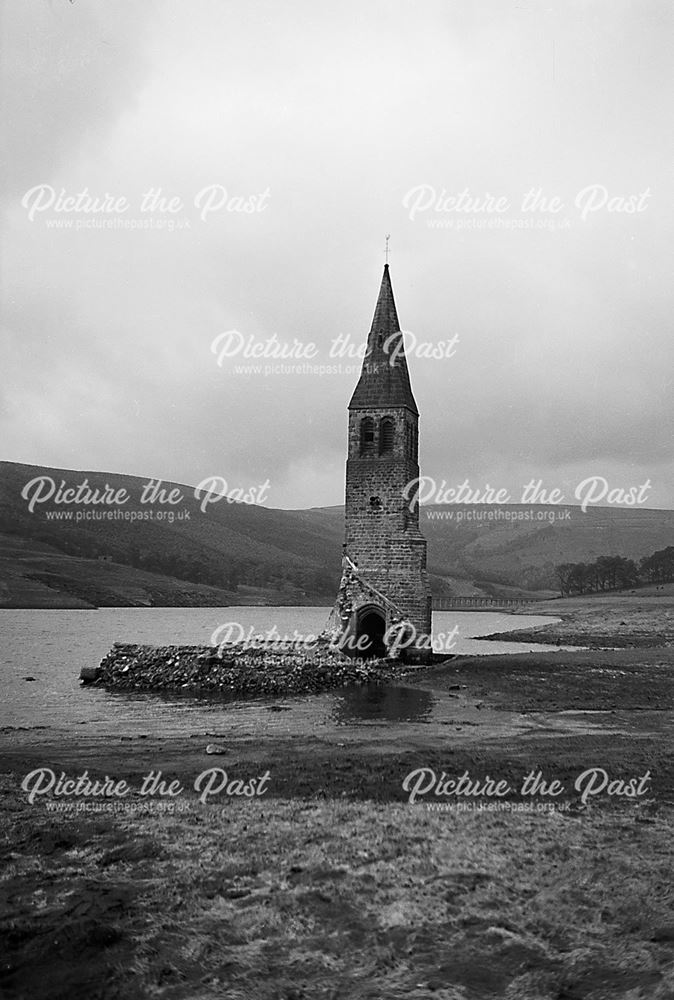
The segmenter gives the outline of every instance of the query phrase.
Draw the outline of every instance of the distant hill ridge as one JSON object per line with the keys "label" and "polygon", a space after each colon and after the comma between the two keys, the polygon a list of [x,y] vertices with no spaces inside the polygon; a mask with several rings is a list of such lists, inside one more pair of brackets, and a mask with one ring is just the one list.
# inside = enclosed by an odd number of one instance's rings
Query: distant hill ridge
{"label": "distant hill ridge", "polygon": [[[179,504],[140,504],[141,491],[150,478],[0,462],[0,607],[68,607],[144,605],[187,606],[269,603],[331,604],[339,581],[343,535],[343,506],[288,511],[221,500],[202,511],[191,486],[163,481],[164,491],[179,490],[183,496]],[[556,592],[555,565],[617,554],[636,559],[674,543],[674,511],[627,508],[591,508],[585,513],[570,504],[559,505],[571,515],[550,524],[546,518],[556,509],[543,505],[435,505],[421,509],[421,527],[428,541],[428,560],[434,593],[551,596]],[[42,475],[73,488],[87,479],[92,489],[126,489],[130,499],[123,505],[36,503],[32,514],[20,493],[27,483]],[[103,518],[104,511],[138,513],[140,519]],[[529,521],[518,517],[525,512],[533,512]],[[507,510],[514,516],[509,521],[502,518]],[[498,518],[488,519],[489,512],[498,511]]]}

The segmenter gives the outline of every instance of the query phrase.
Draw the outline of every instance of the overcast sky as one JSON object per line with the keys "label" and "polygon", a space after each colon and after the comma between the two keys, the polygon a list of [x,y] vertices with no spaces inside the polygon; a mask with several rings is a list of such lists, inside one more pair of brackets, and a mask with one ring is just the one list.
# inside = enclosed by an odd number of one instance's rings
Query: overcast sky
{"label": "overcast sky", "polygon": [[[672,277],[672,3],[668,0],[343,2],[183,0],[11,0],[2,6],[3,118],[7,159],[3,176],[1,456],[14,461],[160,477],[193,484],[221,475],[231,488],[270,482],[266,503],[280,508],[329,505],[343,502],[347,404],[357,379],[357,358],[329,356],[338,335],[363,345],[370,325],[384,262],[384,236],[389,233],[391,276],[419,409],[421,470],[441,484],[506,487],[516,499],[532,477],[572,498],[577,483],[596,475],[616,489],[652,482],[646,506],[674,507]],[[280,343],[306,345],[315,366],[343,364],[341,373],[240,374],[235,365],[273,363],[273,359],[219,358],[212,345],[234,344],[233,329],[258,346],[274,335]],[[66,197],[125,199],[108,213],[56,202],[62,188]],[[465,188],[472,198],[500,200],[500,211],[451,206]],[[533,188],[558,211],[522,209],[522,198]],[[170,212],[142,197],[150,188],[179,201]],[[452,356],[423,358],[425,342]]]}

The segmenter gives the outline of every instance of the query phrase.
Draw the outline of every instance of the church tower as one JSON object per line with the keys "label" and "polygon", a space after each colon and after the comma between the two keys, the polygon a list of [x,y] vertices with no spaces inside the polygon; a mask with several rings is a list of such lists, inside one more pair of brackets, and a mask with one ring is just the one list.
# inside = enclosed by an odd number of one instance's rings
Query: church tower
{"label": "church tower", "polygon": [[418,502],[410,503],[417,490],[408,485],[419,478],[418,451],[418,410],[412,391],[389,273],[386,263],[360,377],[348,407],[348,454],[346,467],[345,538],[342,582],[336,609],[343,634],[349,637],[351,650],[357,655],[384,655],[391,650],[391,626],[398,626],[415,641],[408,643],[404,658],[411,660],[428,659],[431,631],[431,597],[426,565],[426,542],[420,531]]}

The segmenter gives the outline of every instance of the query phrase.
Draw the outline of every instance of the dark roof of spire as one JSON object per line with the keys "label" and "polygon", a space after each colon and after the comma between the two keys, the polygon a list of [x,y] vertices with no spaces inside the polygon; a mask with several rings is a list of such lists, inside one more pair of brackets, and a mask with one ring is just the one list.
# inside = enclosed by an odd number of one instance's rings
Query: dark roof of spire
{"label": "dark roof of spire", "polygon": [[406,407],[418,414],[416,403],[412,392],[404,349],[404,342],[397,315],[389,273],[388,263],[386,264],[367,344],[367,349],[358,383],[349,404],[349,409],[358,409],[374,407]]}

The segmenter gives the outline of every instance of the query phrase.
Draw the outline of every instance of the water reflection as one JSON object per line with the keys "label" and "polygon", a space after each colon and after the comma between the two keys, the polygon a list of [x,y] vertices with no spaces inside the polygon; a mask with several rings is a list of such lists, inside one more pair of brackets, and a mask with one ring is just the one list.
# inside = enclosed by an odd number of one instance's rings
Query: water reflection
{"label": "water reflection", "polygon": [[364,686],[343,689],[338,693],[332,694],[332,714],[334,722],[341,725],[351,724],[355,721],[396,722],[415,722],[424,721],[430,718],[434,704],[433,692],[405,687],[388,687],[376,685],[362,685]]}

